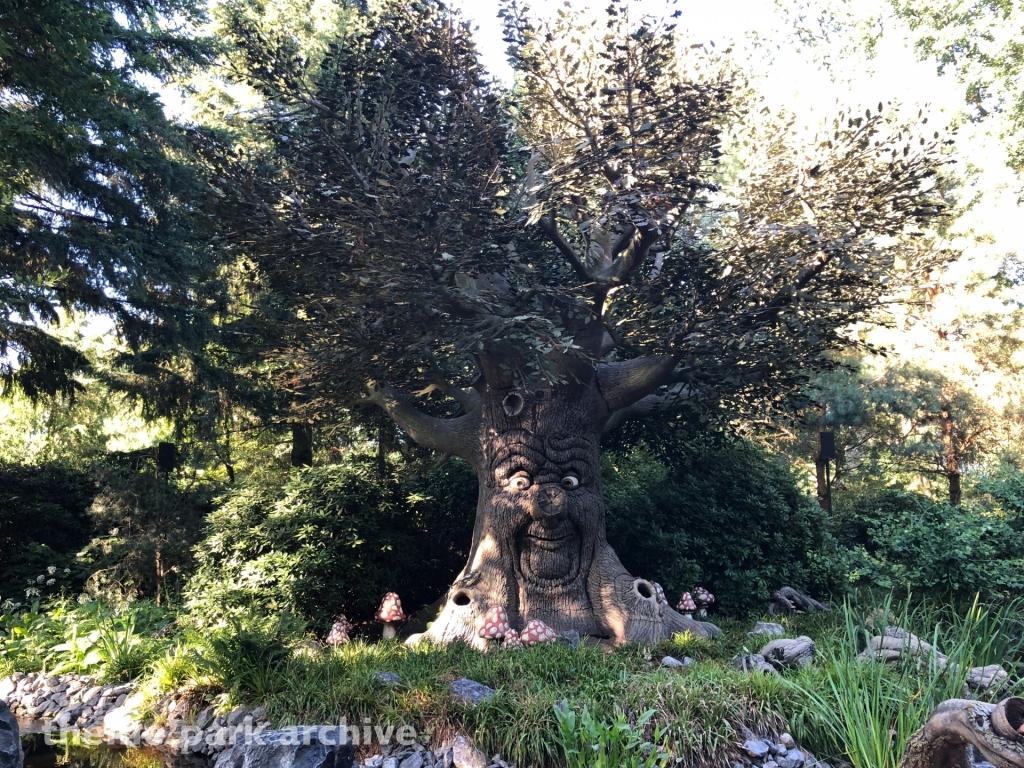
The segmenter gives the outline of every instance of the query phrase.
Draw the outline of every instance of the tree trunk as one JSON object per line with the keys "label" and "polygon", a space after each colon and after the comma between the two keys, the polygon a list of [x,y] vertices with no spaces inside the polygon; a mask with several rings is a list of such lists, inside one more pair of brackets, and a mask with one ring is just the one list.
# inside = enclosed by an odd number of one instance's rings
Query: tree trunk
{"label": "tree trunk", "polygon": [[962,494],[961,487],[961,477],[955,441],[954,424],[951,415],[951,411],[944,407],[940,414],[942,434],[943,456],[944,467],[949,486],[949,497],[951,505],[960,506]]}
{"label": "tree trunk", "polygon": [[291,422],[291,428],[292,444],[290,460],[292,467],[313,466],[313,433],[312,426],[304,423]]}
{"label": "tree trunk", "polygon": [[462,418],[444,421],[416,414],[391,393],[376,394],[375,398],[417,441],[439,450],[459,454],[474,464],[480,481],[477,515],[468,562],[456,580],[439,615],[426,634],[437,642],[462,641],[481,648],[484,642],[477,637],[478,621],[492,605],[505,606],[513,628],[522,630],[528,621],[538,618],[559,632],[570,630],[611,641],[656,641],[686,629],[704,637],[718,632],[713,625],[687,618],[673,610],[650,581],[629,575],[606,540],[599,460],[599,437],[615,406],[612,391],[618,379],[600,387],[597,375],[588,385],[519,389],[480,382],[473,412]]}

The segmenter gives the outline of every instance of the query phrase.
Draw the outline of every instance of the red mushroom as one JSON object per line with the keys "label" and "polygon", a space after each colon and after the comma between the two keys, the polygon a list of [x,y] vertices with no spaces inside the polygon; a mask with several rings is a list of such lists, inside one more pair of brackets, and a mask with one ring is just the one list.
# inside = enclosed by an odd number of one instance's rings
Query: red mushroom
{"label": "red mushroom", "polygon": [[522,648],[523,646],[519,633],[514,629],[510,628],[505,635],[503,643],[503,648],[513,649]]}
{"label": "red mushroom", "polygon": [[336,619],[326,639],[327,644],[333,646],[343,645],[348,643],[350,639],[348,633],[352,630],[353,626],[344,615],[339,615]]}
{"label": "red mushroom", "polygon": [[699,609],[699,614],[702,618],[707,615],[706,609],[715,602],[714,595],[702,587],[699,586],[694,589],[694,600]]}
{"label": "red mushroom", "polygon": [[696,605],[690,593],[688,592],[684,592],[681,597],[677,606],[678,611],[688,618],[692,618],[693,611],[696,610]]}
{"label": "red mushroom", "polygon": [[527,625],[521,635],[521,641],[524,645],[531,646],[538,644],[553,642],[557,639],[557,632],[540,620],[531,620]]}
{"label": "red mushroom", "polygon": [[383,635],[384,639],[394,638],[396,634],[395,625],[406,618],[403,612],[400,600],[397,594],[393,592],[389,592],[384,597],[380,608],[376,614],[376,619],[384,624]]}
{"label": "red mushroom", "polygon": [[478,636],[486,640],[501,640],[510,630],[510,626],[506,609],[502,606],[496,605],[490,608],[481,620],[481,625],[478,631]]}

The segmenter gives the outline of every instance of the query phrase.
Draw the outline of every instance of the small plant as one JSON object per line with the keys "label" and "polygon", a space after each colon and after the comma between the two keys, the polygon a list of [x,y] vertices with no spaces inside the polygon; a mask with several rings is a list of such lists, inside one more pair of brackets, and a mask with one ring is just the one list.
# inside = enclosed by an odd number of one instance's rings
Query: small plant
{"label": "small plant", "polygon": [[227,691],[251,693],[260,699],[268,696],[273,690],[277,681],[279,665],[291,655],[290,643],[302,633],[298,621],[284,615],[267,619],[231,619],[228,625],[215,630],[204,640],[200,641],[200,667]]}
{"label": "small plant", "polygon": [[651,739],[644,738],[650,722],[655,713],[653,709],[644,712],[632,721],[619,706],[615,707],[612,722],[598,720],[585,704],[579,715],[563,701],[554,707],[558,726],[557,742],[563,751],[568,768],[662,768],[667,765],[671,756],[662,746],[665,740],[665,731],[653,726]]}

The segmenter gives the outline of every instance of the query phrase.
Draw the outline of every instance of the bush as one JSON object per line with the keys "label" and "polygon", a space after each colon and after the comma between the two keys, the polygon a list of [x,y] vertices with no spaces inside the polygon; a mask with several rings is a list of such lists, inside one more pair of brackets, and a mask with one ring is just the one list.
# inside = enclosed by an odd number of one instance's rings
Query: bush
{"label": "bush", "polygon": [[[58,464],[46,464],[34,466],[3,464],[0,468],[0,597],[0,604],[6,599],[26,603],[26,587],[43,592],[58,588],[67,582],[54,576],[73,564],[73,556],[90,537],[91,525],[87,510],[96,492],[95,486],[89,474]],[[36,583],[40,575],[47,577]]]}
{"label": "bush", "polygon": [[189,607],[202,618],[221,619],[257,611],[269,615],[288,610],[324,628],[339,611],[356,620],[369,620],[386,591],[399,591],[407,614],[443,595],[465,561],[475,512],[476,480],[471,467],[455,460],[421,478],[381,478],[371,458],[357,455],[344,463],[292,471],[282,486],[271,477],[254,477],[209,517],[209,535],[196,549],[199,567],[188,587]]}
{"label": "bush", "polygon": [[969,503],[955,507],[944,501],[934,501],[922,495],[896,490],[887,490],[855,500],[841,516],[841,536],[857,553],[851,579],[864,585],[934,597],[968,597],[979,592],[991,598],[1017,593],[1024,587],[1024,534],[1014,528],[1015,516],[1007,516],[998,505],[983,506],[979,503]]}
{"label": "bush", "polygon": [[816,502],[801,492],[790,469],[749,442],[699,434],[687,443],[677,443],[673,451],[659,450],[657,457],[645,443],[605,455],[603,472],[609,541],[631,573],[661,582],[673,604],[681,593],[701,584],[716,594],[717,608],[732,614],[764,611],[772,591],[786,584],[821,596],[843,587],[843,556],[830,532],[830,523]]}
{"label": "bush", "polygon": [[145,467],[118,465],[111,461],[94,469],[99,489],[89,509],[97,535],[83,549],[79,556],[79,566],[88,574],[87,587],[91,593],[119,601],[151,598],[164,602],[179,595],[185,577],[193,568],[192,549],[205,533],[205,518],[212,508],[213,487],[193,483],[183,478],[157,477]]}

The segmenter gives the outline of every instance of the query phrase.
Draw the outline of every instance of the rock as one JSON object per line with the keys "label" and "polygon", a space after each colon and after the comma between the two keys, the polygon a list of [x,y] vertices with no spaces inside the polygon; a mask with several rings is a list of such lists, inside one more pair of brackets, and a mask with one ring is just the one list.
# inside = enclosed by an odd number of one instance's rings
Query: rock
{"label": "rock", "polygon": [[382,768],[399,768],[399,761],[397,757],[388,757],[383,760],[383,764]]}
{"label": "rock", "polygon": [[758,621],[752,631],[747,633],[748,637],[753,637],[761,635],[765,635],[772,637],[781,636],[785,634],[785,629],[781,624],[769,622]]}
{"label": "rock", "polygon": [[[460,678],[452,683],[450,687],[453,697],[465,704],[478,704],[491,698],[495,695],[496,691],[489,687],[480,683],[464,678]],[[483,768],[487,768],[485,763]]]}
{"label": "rock", "polygon": [[377,681],[390,686],[396,686],[402,683],[402,679],[397,673],[386,671],[379,671],[374,673],[374,676]]}
{"label": "rock", "polygon": [[673,668],[683,668],[691,665],[695,662],[690,657],[686,657],[681,661],[670,656],[664,656],[660,662],[662,666]]}
{"label": "rock", "polygon": [[455,738],[451,748],[453,761],[455,768],[487,768],[488,762],[486,755],[480,750],[476,748],[468,738],[461,734]]}
{"label": "rock", "polygon": [[812,664],[816,651],[816,647],[812,639],[804,635],[795,639],[777,639],[770,642],[761,649],[760,654],[769,663],[778,669],[790,668],[795,669],[808,667]]}
{"label": "rock", "polygon": [[0,768],[22,768],[24,757],[21,745],[19,730],[17,721],[4,700],[0,700]]}
{"label": "rock", "polygon": [[364,768],[381,768],[384,759],[382,755],[374,755],[367,759],[364,764]]}
{"label": "rock", "polygon": [[229,727],[235,727],[242,723],[245,717],[248,712],[248,708],[244,705],[240,705],[229,713],[226,718],[226,725]]}
{"label": "rock", "polygon": [[399,768],[423,768],[424,762],[423,756],[421,752],[413,752],[413,753],[401,761]]}
{"label": "rock", "polygon": [[759,654],[745,654],[734,658],[730,665],[733,669],[746,672],[759,671],[778,675],[778,673],[773,666],[766,661],[764,657]]}
{"label": "rock", "polygon": [[568,645],[573,648],[577,648],[581,642],[581,638],[578,632],[574,629],[570,629],[560,634],[557,641]]}
{"label": "rock", "polygon": [[354,747],[345,730],[336,726],[309,726],[258,733],[254,734],[249,744],[241,740],[219,755],[214,768],[351,768],[354,756]]}
{"label": "rock", "polygon": [[213,720],[214,715],[213,712],[213,707],[208,706],[199,712],[194,723],[195,727],[201,730],[205,730]]}
{"label": "rock", "polygon": [[796,745],[795,741],[791,735],[787,732],[782,734],[779,738],[779,743],[786,747],[788,749],[793,749]]}
{"label": "rock", "polygon": [[743,748],[751,757],[759,759],[767,757],[770,752],[770,745],[766,741],[758,739],[749,739],[743,743]]}
{"label": "rock", "polygon": [[784,756],[780,756],[777,760],[779,768],[803,768],[805,761],[805,757],[803,753],[800,749],[795,748],[787,751]]}
{"label": "rock", "polygon": [[258,722],[266,720],[266,708],[263,704],[254,708],[250,714],[254,722]]}

